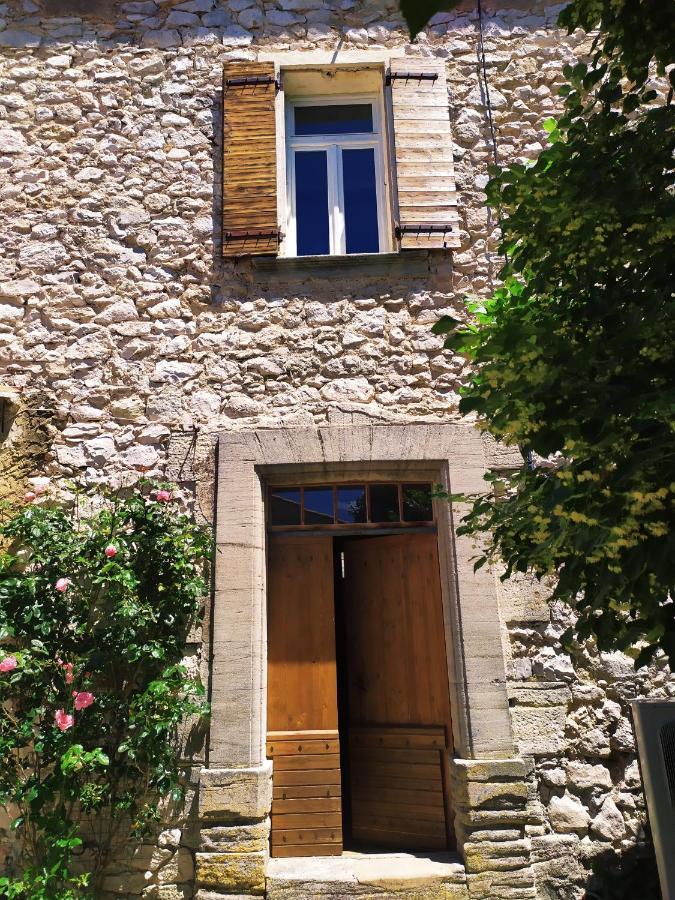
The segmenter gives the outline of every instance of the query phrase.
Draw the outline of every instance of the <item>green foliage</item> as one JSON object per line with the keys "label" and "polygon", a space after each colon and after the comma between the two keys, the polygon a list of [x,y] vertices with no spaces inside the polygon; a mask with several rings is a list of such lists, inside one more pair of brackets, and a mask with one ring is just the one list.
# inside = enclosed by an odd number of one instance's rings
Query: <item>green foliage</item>
{"label": "green foliage", "polygon": [[[143,835],[157,818],[160,798],[180,798],[180,759],[176,740],[179,727],[187,718],[205,715],[204,690],[181,663],[188,631],[197,616],[205,593],[205,565],[211,552],[209,535],[146,484],[124,495],[78,495],[68,508],[55,503],[28,504],[0,527],[5,548],[0,563],[0,804],[19,813],[14,825],[22,839],[25,856],[22,876],[0,879],[0,893],[9,897],[63,899],[95,895],[111,852],[131,834]],[[74,851],[91,861],[84,876],[73,865]],[[94,511],[85,517],[79,512],[83,502]]]}
{"label": "green foliage", "polygon": [[400,8],[413,38],[424,28],[427,23],[436,13],[450,11],[458,6],[461,0],[400,0]]}
{"label": "green foliage", "polygon": [[[578,0],[565,9],[561,20],[570,27],[603,25],[592,60],[566,68],[565,107],[561,120],[543,122],[551,143],[534,164],[494,171],[487,200],[500,211],[504,254],[503,285],[483,305],[472,303],[470,325],[441,320],[435,331],[449,334],[445,346],[466,356],[475,366],[464,384],[460,410],[477,416],[481,427],[498,439],[523,448],[523,467],[502,479],[498,500],[493,492],[477,498],[461,529],[465,533],[490,533],[487,555],[504,558],[507,578],[515,571],[559,576],[554,595],[576,606],[579,637],[594,636],[600,649],[629,650],[642,665],[661,647],[675,668],[675,545],[673,514],[675,455],[675,322],[673,294],[675,219],[675,109],[663,66],[675,59],[672,25],[661,2]],[[527,466],[527,450],[549,459],[552,465]],[[654,73],[661,78],[659,94],[654,88]]]}

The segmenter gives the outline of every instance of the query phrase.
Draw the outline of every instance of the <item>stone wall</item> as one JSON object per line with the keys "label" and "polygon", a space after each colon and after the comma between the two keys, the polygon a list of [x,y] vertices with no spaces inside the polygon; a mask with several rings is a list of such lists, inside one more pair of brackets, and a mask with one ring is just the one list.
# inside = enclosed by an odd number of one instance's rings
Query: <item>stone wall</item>
{"label": "stone wall", "polygon": [[[462,314],[465,294],[489,292],[498,273],[494,223],[482,204],[492,148],[477,54],[477,20],[473,3],[442,16],[411,46],[392,0],[136,0],[5,0],[0,11],[0,378],[28,409],[35,390],[51,422],[38,456],[22,456],[22,476],[81,477],[115,483],[145,473],[176,479],[205,521],[213,521],[213,437],[217,431],[284,424],[433,421],[456,418],[461,358],[444,353],[429,327],[442,313]],[[446,59],[460,205],[462,246],[454,255],[411,253],[403,260],[363,265],[334,261],[322,267],[219,260],[220,80],[222,61],[290,51],[397,53]],[[456,786],[471,897],[581,896],[590,858],[608,846],[624,851],[642,839],[643,803],[626,704],[635,693],[674,694],[673,681],[661,670],[634,677],[625,658],[582,647],[567,656],[558,644],[568,614],[548,607],[522,586],[510,586],[502,594],[502,622],[515,736],[522,756],[514,771],[456,766]],[[498,152],[502,162],[534,158],[544,145],[543,120],[555,111],[562,67],[584,48],[580,36],[563,36],[553,28],[559,7],[532,0],[485,1],[485,45]],[[243,853],[264,859],[264,819],[216,808],[199,837],[192,807],[112,874],[107,888],[117,896],[192,897],[195,860],[204,898],[215,889],[208,869]],[[228,890],[259,894],[259,870],[253,866],[248,888],[230,884]]]}

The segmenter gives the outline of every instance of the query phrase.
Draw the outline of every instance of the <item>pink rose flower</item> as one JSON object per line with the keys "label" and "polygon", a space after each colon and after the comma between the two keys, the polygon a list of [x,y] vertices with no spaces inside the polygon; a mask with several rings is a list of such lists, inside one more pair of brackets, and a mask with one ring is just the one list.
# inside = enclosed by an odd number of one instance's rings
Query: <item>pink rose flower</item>
{"label": "pink rose flower", "polygon": [[11,656],[7,656],[0,661],[0,672],[4,673],[9,672],[13,670],[18,666],[18,662],[15,657],[10,655]]}
{"label": "pink rose flower", "polygon": [[66,713],[64,709],[60,709],[55,712],[55,722],[60,731],[64,732],[73,726],[74,722],[74,716]]}
{"label": "pink rose flower", "polygon": [[106,557],[110,559],[114,558],[117,554],[118,551],[114,545],[110,544],[105,548],[104,552]]}
{"label": "pink rose flower", "polygon": [[157,491],[156,498],[158,502],[168,502],[171,500],[172,496],[171,492],[167,490],[161,489]]}
{"label": "pink rose flower", "polygon": [[74,701],[75,709],[79,711],[87,708],[94,703],[95,697],[91,692],[81,692],[76,694]]}
{"label": "pink rose flower", "polygon": [[36,493],[32,491],[29,491],[24,494],[24,502],[29,503],[36,499]]}
{"label": "pink rose flower", "polygon": [[62,577],[57,580],[55,584],[55,589],[61,593],[65,593],[68,589],[72,582],[69,578]]}
{"label": "pink rose flower", "polygon": [[72,684],[74,679],[73,670],[73,663],[60,663],[65,670],[65,680],[66,684]]}

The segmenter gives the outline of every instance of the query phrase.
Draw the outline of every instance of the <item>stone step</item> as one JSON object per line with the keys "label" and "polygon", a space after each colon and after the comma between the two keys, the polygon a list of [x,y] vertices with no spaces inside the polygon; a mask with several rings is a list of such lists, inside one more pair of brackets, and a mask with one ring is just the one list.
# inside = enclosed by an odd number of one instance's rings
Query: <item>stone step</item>
{"label": "stone step", "polygon": [[270,859],[267,869],[267,900],[319,900],[357,897],[361,900],[456,900],[468,900],[465,870],[456,854],[440,853],[431,855],[398,853],[384,854],[348,854],[338,857]]}

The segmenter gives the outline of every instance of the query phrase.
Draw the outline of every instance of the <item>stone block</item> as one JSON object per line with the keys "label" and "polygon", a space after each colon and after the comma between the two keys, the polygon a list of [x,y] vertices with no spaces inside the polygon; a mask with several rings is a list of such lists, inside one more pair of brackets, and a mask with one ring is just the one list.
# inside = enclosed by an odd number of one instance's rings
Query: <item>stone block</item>
{"label": "stone block", "polygon": [[593,820],[590,827],[591,833],[602,840],[611,841],[618,841],[625,837],[626,831],[626,825],[622,814],[614,801],[611,797],[607,797],[603,804],[599,813]]}
{"label": "stone block", "polygon": [[[504,620],[508,622],[548,622],[550,618],[550,607],[547,599],[551,591],[546,584],[533,577],[516,573],[506,581],[497,580],[500,609]],[[500,567],[496,566],[496,574],[501,575]]]}
{"label": "stone block", "polygon": [[493,809],[520,809],[531,796],[532,792],[527,783],[523,781],[514,781],[503,783],[467,782],[463,785],[459,785],[454,795],[456,802],[462,802],[474,809],[486,808]]}
{"label": "stone block", "polygon": [[251,853],[196,853],[196,880],[199,887],[216,889],[226,894],[243,893],[256,896],[263,895],[265,891],[265,866],[267,854],[262,851]]}
{"label": "stone block", "polygon": [[534,767],[532,760],[521,758],[507,759],[454,759],[450,761],[451,769],[453,777],[460,781],[491,782],[498,780],[523,779],[532,773]]}
{"label": "stone block", "polygon": [[468,875],[467,880],[471,900],[528,900],[533,899],[537,896],[534,880],[534,873],[530,866],[514,870],[494,872],[482,872]]}
{"label": "stone block", "polygon": [[521,752],[537,755],[558,754],[565,751],[567,744],[565,736],[565,728],[567,712],[567,707],[560,705],[547,706],[543,705],[532,706],[516,704],[511,710],[511,717],[515,740]]}
{"label": "stone block", "polygon": [[258,823],[225,827],[203,828],[200,835],[200,851],[210,853],[244,853],[266,851],[270,828],[269,819]]}
{"label": "stone block", "polygon": [[247,894],[233,894],[229,893],[225,895],[223,893],[216,891],[198,889],[194,896],[194,900],[224,900],[225,897],[228,900],[253,900],[255,895]]}
{"label": "stone block", "polygon": [[603,788],[609,790],[612,786],[610,771],[602,764],[594,765],[584,763],[577,761],[569,761],[566,766],[566,777],[567,783],[577,790],[582,791]]}
{"label": "stone block", "polygon": [[518,840],[521,836],[521,831],[518,829],[512,829],[505,828],[501,829],[492,829],[490,830],[478,829],[471,831],[469,838],[471,842],[492,841],[513,841]]}
{"label": "stone block", "polygon": [[588,827],[591,818],[583,804],[577,799],[566,793],[563,797],[553,797],[548,808],[549,815],[553,829],[557,832],[572,832],[585,833]]}
{"label": "stone block", "polygon": [[482,827],[480,828],[489,829],[500,826],[521,827],[527,824],[538,825],[542,823],[542,812],[541,805],[537,802],[530,802],[518,810],[476,810],[465,807],[457,808],[455,816],[458,823],[458,829]]}
{"label": "stone block", "polygon": [[505,842],[468,842],[464,844],[463,852],[468,872],[482,872],[492,870],[517,870],[529,865],[530,861],[530,844],[528,840],[520,840]]}
{"label": "stone block", "polygon": [[235,823],[241,820],[264,819],[270,813],[272,796],[272,762],[266,762],[261,767],[234,769],[202,769],[200,784],[200,817],[207,822]]}

